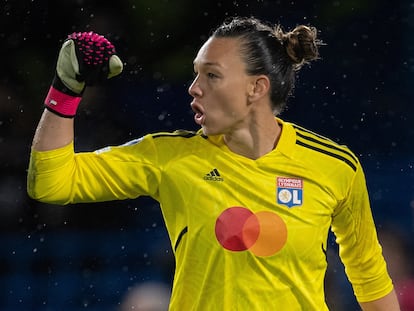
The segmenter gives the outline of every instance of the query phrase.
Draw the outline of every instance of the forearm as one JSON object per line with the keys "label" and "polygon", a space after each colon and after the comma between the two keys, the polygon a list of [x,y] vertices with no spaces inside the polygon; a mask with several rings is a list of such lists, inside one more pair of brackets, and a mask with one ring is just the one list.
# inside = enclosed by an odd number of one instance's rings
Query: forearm
{"label": "forearm", "polygon": [[399,311],[400,309],[397,297],[395,291],[396,290],[393,290],[387,295],[379,299],[373,301],[367,302],[361,302],[360,305],[363,311]]}
{"label": "forearm", "polygon": [[74,135],[74,118],[64,118],[57,115],[45,109],[40,120],[35,133],[32,146],[33,149],[39,151],[46,151],[60,148],[67,145],[73,141]]}
{"label": "forearm", "polygon": [[[83,93],[87,84],[91,86],[122,73],[123,64],[115,52],[114,46],[104,37],[92,32],[78,32],[68,36],[60,49],[56,67],[56,73],[53,79],[52,84],[44,101],[45,109],[37,127],[33,140],[28,173],[27,187],[28,193],[32,198],[46,202],[65,204],[80,201],[94,201],[107,198],[100,193],[108,190],[102,188],[97,177],[93,175],[96,168],[93,163],[81,165],[77,165],[73,148],[74,130],[74,118]],[[75,187],[82,181],[90,183],[89,178],[94,180],[97,187]]]}
{"label": "forearm", "polygon": [[98,34],[91,32],[77,33],[70,34],[64,42],[59,52],[56,68],[56,72],[52,84],[46,97],[44,103],[48,110],[45,110],[37,128],[33,142],[33,149],[39,151],[44,151],[56,149],[69,144],[73,139],[73,130],[74,118],[84,90],[87,85],[93,85],[117,75],[121,73],[124,65],[115,53],[115,48],[106,38]]}

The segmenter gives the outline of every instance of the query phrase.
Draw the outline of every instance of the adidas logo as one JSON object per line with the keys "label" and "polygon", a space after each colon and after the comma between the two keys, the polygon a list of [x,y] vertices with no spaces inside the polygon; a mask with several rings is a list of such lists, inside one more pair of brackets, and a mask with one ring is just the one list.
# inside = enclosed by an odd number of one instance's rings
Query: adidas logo
{"label": "adidas logo", "polygon": [[207,173],[204,177],[204,180],[213,181],[224,181],[224,180],[221,176],[219,172],[215,167],[211,172]]}

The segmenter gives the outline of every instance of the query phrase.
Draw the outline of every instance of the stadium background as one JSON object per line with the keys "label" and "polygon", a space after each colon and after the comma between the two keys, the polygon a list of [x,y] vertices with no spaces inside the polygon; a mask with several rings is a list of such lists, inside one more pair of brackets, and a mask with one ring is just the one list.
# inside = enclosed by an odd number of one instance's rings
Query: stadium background
{"label": "stadium background", "polygon": [[[105,35],[116,45],[118,53],[126,65],[122,76],[114,79],[108,85],[87,89],[76,122],[76,147],[79,151],[99,148],[107,145],[120,144],[149,132],[182,128],[194,129],[187,88],[192,78],[192,59],[210,31],[228,15],[253,15],[291,28],[300,23],[310,24],[319,28],[321,39],[327,44],[320,49],[322,59],[301,71],[295,93],[282,117],[316,131],[350,147],[360,158],[365,169],[372,202],[373,214],[386,248],[399,242],[403,248],[391,251],[399,266],[403,257],[412,260],[413,239],[414,181],[413,129],[414,3],[408,0],[390,1],[383,0],[251,1],[133,0],[103,1],[96,0],[56,1],[34,0],[4,1],[0,1],[0,242],[0,310],[117,310],[129,289],[148,280],[170,284],[174,265],[169,243],[157,204],[146,198],[125,201],[62,207],[34,202],[27,197],[25,189],[27,166],[31,140],[42,110],[42,102],[53,76],[58,49],[68,32],[93,30]],[[327,300],[333,310],[358,310],[337,255],[334,238],[330,237],[328,259],[330,264],[327,276]],[[394,272],[394,260],[389,259],[395,278],[412,278],[412,271]]]}

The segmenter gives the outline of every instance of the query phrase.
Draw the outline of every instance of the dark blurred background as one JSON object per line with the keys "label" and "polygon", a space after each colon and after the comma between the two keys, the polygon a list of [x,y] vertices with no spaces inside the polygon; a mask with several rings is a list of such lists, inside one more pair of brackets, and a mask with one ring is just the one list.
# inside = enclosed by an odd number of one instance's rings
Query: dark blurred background
{"label": "dark blurred background", "polygon": [[[348,0],[285,1],[135,0],[101,1],[85,0],[65,1],[26,0],[14,1],[1,0],[0,5],[0,303],[0,310],[120,310],[132,289],[148,282],[170,286],[175,262],[157,203],[147,198],[117,202],[73,205],[64,207],[38,203],[28,198],[26,191],[26,173],[32,137],[43,108],[42,103],[54,74],[57,54],[63,39],[71,32],[92,30],[105,35],[114,43],[125,65],[124,73],[103,86],[87,89],[76,120],[76,149],[80,151],[120,144],[149,132],[182,129],[195,130],[187,89],[192,78],[192,61],[198,49],[213,29],[226,17],[236,15],[252,15],[274,23],[281,23],[286,31],[302,23],[316,26],[325,45],[321,49],[321,59],[300,71],[295,92],[281,118],[294,122],[349,146],[359,157],[364,166],[371,197],[373,213],[391,272],[402,300],[414,292],[412,283],[414,186],[414,114],[412,89],[414,85],[414,1]],[[338,258],[334,237],[330,236],[328,257],[327,300],[332,310],[359,310]]]}

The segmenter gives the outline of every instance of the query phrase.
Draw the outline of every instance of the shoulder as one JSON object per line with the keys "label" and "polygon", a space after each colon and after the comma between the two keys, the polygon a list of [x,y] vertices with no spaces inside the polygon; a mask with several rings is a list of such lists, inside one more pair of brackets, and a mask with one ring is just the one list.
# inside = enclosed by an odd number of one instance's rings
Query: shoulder
{"label": "shoulder", "polygon": [[148,135],[154,139],[165,138],[169,139],[178,138],[207,138],[207,136],[203,135],[201,131],[197,131],[183,130],[179,129],[181,130],[176,130],[172,132],[159,132],[151,134]]}
{"label": "shoulder", "polygon": [[290,123],[295,133],[295,144],[299,153],[306,157],[311,161],[315,161],[315,164],[327,165],[331,167],[340,165],[351,169],[355,172],[359,165],[358,157],[345,145],[337,143],[331,139],[295,124]]}
{"label": "shoulder", "polygon": [[146,138],[160,156],[160,158],[166,159],[174,159],[177,157],[183,157],[190,154],[203,154],[212,145],[208,141],[208,137],[203,134],[202,131],[176,130],[169,132],[158,132],[146,135]]}

